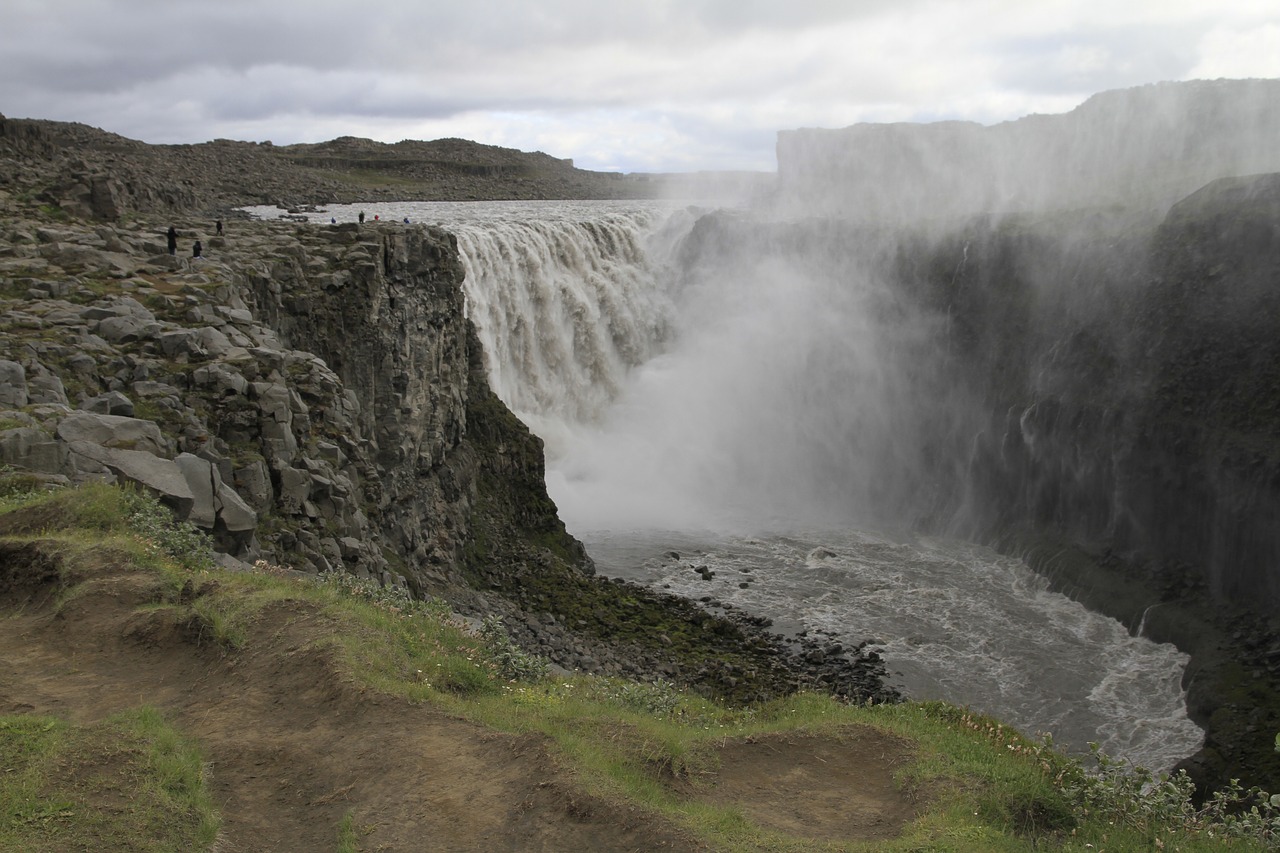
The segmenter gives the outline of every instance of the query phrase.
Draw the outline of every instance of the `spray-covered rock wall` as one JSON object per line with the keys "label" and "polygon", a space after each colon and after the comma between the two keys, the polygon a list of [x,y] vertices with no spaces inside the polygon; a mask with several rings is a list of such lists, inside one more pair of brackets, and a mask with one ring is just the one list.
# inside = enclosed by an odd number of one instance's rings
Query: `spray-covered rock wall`
{"label": "spray-covered rock wall", "polygon": [[1118,205],[1161,210],[1209,181],[1220,177],[1280,171],[1280,152],[1273,142],[1280,133],[1280,80],[1219,80],[1162,83],[1096,94],[1067,114],[1030,116],[990,126],[961,121],[855,125],[841,129],[800,129],[778,134],[778,205],[788,212],[842,216],[872,221],[918,222],[979,213],[1048,210],[1086,206]]}

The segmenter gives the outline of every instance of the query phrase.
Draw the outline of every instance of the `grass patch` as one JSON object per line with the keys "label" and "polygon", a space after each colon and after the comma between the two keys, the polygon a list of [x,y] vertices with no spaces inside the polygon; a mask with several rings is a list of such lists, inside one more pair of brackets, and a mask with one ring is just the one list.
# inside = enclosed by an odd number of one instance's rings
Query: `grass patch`
{"label": "grass patch", "polygon": [[0,849],[38,853],[49,851],[111,849],[145,851],[208,850],[217,837],[220,821],[209,794],[203,759],[199,749],[164,720],[153,708],[140,708],[92,726],[78,727],[47,716],[0,716]]}
{"label": "grass patch", "polygon": [[344,815],[339,824],[338,830],[337,853],[359,853],[358,834],[354,820],[354,812],[349,810]]}
{"label": "grass patch", "polygon": [[204,570],[213,567],[213,552],[207,537],[190,523],[176,521],[171,512],[149,493],[130,488],[121,488],[98,483],[90,483],[76,488],[51,491],[23,491],[0,495],[0,514],[7,515],[0,530],[8,535],[21,534],[41,535],[53,532],[72,532],[91,537],[121,537],[131,539],[140,547],[139,560],[150,568],[166,568],[172,566],[189,571]]}

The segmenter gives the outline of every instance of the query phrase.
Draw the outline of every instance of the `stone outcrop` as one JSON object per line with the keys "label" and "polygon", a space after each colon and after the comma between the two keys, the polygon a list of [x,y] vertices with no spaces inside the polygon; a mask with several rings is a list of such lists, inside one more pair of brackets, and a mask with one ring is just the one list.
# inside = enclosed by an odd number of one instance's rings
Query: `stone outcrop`
{"label": "stone outcrop", "polygon": [[[140,231],[114,227],[11,230],[7,237],[6,318],[0,392],[11,421],[0,435],[5,464],[61,482],[93,478],[131,482],[156,493],[180,515],[213,534],[220,548],[241,559],[263,558],[313,571],[341,569],[425,591],[461,583],[483,465],[531,466],[543,502],[520,505],[520,517],[486,519],[504,534],[519,538],[519,526],[545,534],[573,563],[587,565],[582,549],[566,535],[541,487],[541,447],[527,432],[513,439],[505,426],[485,423],[490,410],[470,403],[488,394],[474,336],[463,314],[460,267],[453,238],[435,229],[391,226],[323,228],[263,225],[243,226],[234,238],[209,237],[207,258],[180,262],[156,251],[161,228]],[[500,493],[508,481],[492,478],[488,487]],[[516,505],[489,497],[489,506]]]}

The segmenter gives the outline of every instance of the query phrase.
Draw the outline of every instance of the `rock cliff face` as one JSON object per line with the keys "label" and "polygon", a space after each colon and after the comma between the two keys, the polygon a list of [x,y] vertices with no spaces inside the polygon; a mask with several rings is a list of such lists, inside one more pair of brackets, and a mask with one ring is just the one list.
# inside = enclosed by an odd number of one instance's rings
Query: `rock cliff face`
{"label": "rock cliff face", "polygon": [[1085,216],[971,225],[937,246],[926,268],[903,271],[931,310],[951,317],[950,342],[960,362],[953,376],[992,414],[972,449],[979,522],[994,530],[1025,523],[1054,529],[1080,542],[1136,552],[1167,565],[1192,566],[1194,578],[1220,600],[1280,603],[1280,441],[1280,320],[1280,286],[1280,175],[1216,181],[1177,203],[1157,226],[1118,217],[1106,222]]}
{"label": "rock cliff face", "polygon": [[[564,531],[550,502],[513,501],[501,492],[541,476],[541,448],[536,439],[490,405],[475,336],[463,314],[460,268],[453,237],[435,229],[396,226],[303,228],[266,224],[242,225],[225,237],[207,236],[206,257],[191,260],[167,255],[157,233],[111,226],[11,228],[4,236],[6,316],[0,394],[8,410],[0,442],[6,463],[54,481],[111,478],[137,481],[161,493],[179,512],[217,535],[225,551],[244,560],[261,557],[312,570],[344,569],[425,590],[463,583],[466,549],[479,502],[492,514],[484,520],[518,542],[530,531],[578,567],[588,567],[581,549]],[[521,476],[481,479],[487,465]]]}

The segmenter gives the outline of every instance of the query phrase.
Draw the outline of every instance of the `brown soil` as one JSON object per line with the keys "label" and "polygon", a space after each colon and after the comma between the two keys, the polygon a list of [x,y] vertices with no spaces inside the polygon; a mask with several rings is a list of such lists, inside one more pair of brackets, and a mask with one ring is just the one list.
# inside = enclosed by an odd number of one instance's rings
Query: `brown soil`
{"label": "brown soil", "polygon": [[[212,787],[224,821],[219,853],[333,850],[341,817],[351,810],[364,851],[607,851],[700,849],[680,829],[644,812],[583,794],[538,737],[500,734],[423,706],[364,689],[339,669],[321,644],[328,628],[322,615],[300,602],[280,602],[258,624],[243,651],[224,655],[177,621],[171,611],[138,609],[157,598],[156,580],[99,554],[94,565],[75,567],[83,585],[56,611],[51,604],[50,551],[37,545],[0,543],[0,713],[49,713],[83,725],[144,703],[160,708],[201,743],[211,764]],[[855,731],[842,738],[780,737],[726,744],[709,800],[735,804],[761,826],[801,838],[871,840],[895,836],[914,813],[913,803],[893,785],[890,773],[907,755],[902,745],[870,731]]]}
{"label": "brown soil", "polygon": [[849,839],[882,840],[898,837],[903,825],[916,816],[915,804],[905,799],[891,777],[911,757],[907,746],[869,728],[847,729],[840,740],[823,737],[785,735],[728,742],[721,751],[717,784],[709,800],[721,804],[735,804],[760,826],[799,838],[829,841]]}

